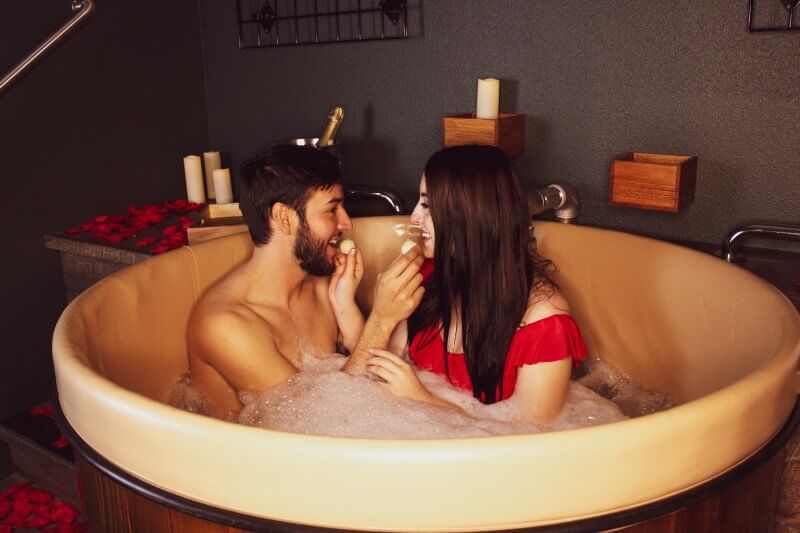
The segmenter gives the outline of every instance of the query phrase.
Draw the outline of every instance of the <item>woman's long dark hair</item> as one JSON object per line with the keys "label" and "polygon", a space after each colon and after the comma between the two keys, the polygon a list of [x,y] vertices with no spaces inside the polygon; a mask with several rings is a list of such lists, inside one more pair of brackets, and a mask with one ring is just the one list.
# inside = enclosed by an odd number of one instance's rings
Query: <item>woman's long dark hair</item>
{"label": "woman's long dark hair", "polygon": [[[507,156],[497,147],[472,145],[447,148],[436,153],[428,160],[424,171],[430,212],[435,231],[434,274],[428,282],[423,300],[408,321],[410,341],[420,332],[432,328],[437,334],[441,325],[446,351],[451,325],[451,309],[460,303],[463,347],[474,396],[485,403],[493,403],[502,399],[502,379],[507,351],[526,310],[532,290],[555,287],[548,274],[553,264],[537,255],[534,241],[529,229],[530,219],[525,191]],[[449,378],[449,368],[445,357],[445,367]]]}

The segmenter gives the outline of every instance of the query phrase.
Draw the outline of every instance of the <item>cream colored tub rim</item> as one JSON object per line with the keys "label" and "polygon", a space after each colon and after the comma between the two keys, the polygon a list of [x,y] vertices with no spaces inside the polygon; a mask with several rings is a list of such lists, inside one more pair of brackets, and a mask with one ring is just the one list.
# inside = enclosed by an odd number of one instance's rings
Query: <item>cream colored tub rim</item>
{"label": "cream colored tub rim", "polygon": [[[135,414],[141,409],[145,412],[158,412],[168,418],[187,423],[210,424],[208,431],[228,429],[246,430],[252,435],[268,433],[274,436],[289,436],[300,439],[319,439],[329,443],[333,441],[369,443],[392,443],[404,446],[414,442],[437,443],[447,447],[458,442],[474,443],[479,440],[493,440],[543,438],[550,436],[562,436],[566,433],[589,436],[592,432],[608,430],[613,427],[624,426],[633,430],[634,424],[641,425],[637,430],[643,430],[649,423],[664,423],[668,418],[682,416],[690,410],[702,409],[720,402],[734,401],[738,398],[747,397],[754,391],[768,390],[783,380],[782,376],[788,371],[797,375],[796,362],[800,353],[800,340],[784,330],[784,338],[778,353],[763,363],[754,371],[742,377],[725,387],[699,398],[656,413],[619,422],[566,430],[533,434],[444,439],[374,439],[298,434],[241,425],[189,412],[126,389],[99,374],[90,367],[86,359],[77,355],[67,340],[68,334],[64,331],[72,313],[67,309],[57,323],[54,333],[53,346],[54,362],[58,368],[56,374],[59,382],[63,378],[77,379],[87,391],[99,392],[120,410]],[[69,421],[69,407],[61,405],[66,417]],[[77,299],[68,307],[77,303]]]}
{"label": "cream colored tub rim", "polygon": [[[666,411],[618,423],[551,433],[484,438],[423,440],[373,440],[300,435],[238,425],[185,412],[124,388],[100,375],[90,367],[80,343],[70,342],[86,333],[84,318],[71,306],[62,316],[57,325],[53,343],[58,388],[68,392],[61,402],[65,418],[82,440],[110,463],[149,485],[160,486],[169,492],[171,476],[139,474],[136,467],[128,468],[127,453],[107,453],[120,445],[94,420],[109,417],[124,424],[126,420],[141,428],[152,427],[155,435],[165,434],[165,447],[137,450],[136,454],[170,456],[170,439],[207,434],[222,435],[231,442],[247,440],[260,447],[273,445],[285,449],[297,450],[299,457],[318,456],[345,463],[355,455],[372,464],[407,456],[431,465],[441,460],[452,462],[460,457],[485,463],[506,453],[515,454],[521,449],[546,449],[579,442],[627,440],[633,444],[649,434],[671,441],[674,427],[687,427],[716,418],[717,426],[721,420],[742,419],[742,412],[764,414],[748,430],[748,438],[722,443],[708,441],[710,446],[723,446],[716,455],[725,455],[718,468],[701,477],[687,471],[688,478],[673,480],[668,489],[650,494],[644,499],[626,500],[601,512],[578,515],[577,519],[613,512],[666,498],[715,478],[739,464],[770,440],[789,416],[796,399],[793,394],[791,407],[785,394],[787,383],[794,387],[798,347],[796,315],[785,315],[786,327],[781,329],[782,337],[766,359],[755,370],[714,392]],[[232,502],[220,502],[217,506],[239,513],[265,516],[252,507],[239,508]],[[172,487],[172,493],[208,504],[218,501]],[[303,522],[300,514],[289,517],[275,516],[276,521]],[[330,525],[326,521],[312,523]]]}
{"label": "cream colored tub rim", "polygon": [[[791,415],[777,434],[771,437],[764,445],[726,470],[707,480],[653,501],[570,522],[573,527],[582,523],[591,526],[591,530],[604,530],[649,519],[687,506],[730,485],[765,462],[788,441],[800,421],[800,403],[795,403]],[[282,524],[286,522],[241,513],[237,510],[216,507],[170,491],[168,486],[161,487],[126,470],[123,466],[112,463],[90,445],[74,428],[56,398],[56,418],[63,431],[80,453],[91,465],[128,488],[151,499],[196,516],[236,527],[252,527],[259,530],[267,522]],[[329,437],[290,434],[240,426],[175,409],[109,383],[110,387],[120,389],[123,401],[132,400],[134,404],[140,402],[161,409],[172,411],[178,422],[207,424],[209,431],[228,429],[274,433],[290,438],[301,438],[307,445],[310,440],[329,446],[344,446],[345,453],[351,453],[354,439],[336,439]],[[403,447],[425,447],[436,441],[400,441]],[[363,439],[376,449],[399,442]],[[456,445],[455,440],[466,441],[459,444],[468,444],[470,453],[474,450],[475,439],[448,439],[443,442]],[[506,439],[531,437],[530,436],[490,437],[494,444]],[[574,433],[600,429],[607,426],[569,430]],[[314,530],[325,527],[309,523],[303,526]],[[453,449],[447,448],[447,458],[452,459]],[[561,432],[537,436],[557,435]],[[616,424],[627,424],[631,421]],[[242,438],[248,437],[243,433]]]}

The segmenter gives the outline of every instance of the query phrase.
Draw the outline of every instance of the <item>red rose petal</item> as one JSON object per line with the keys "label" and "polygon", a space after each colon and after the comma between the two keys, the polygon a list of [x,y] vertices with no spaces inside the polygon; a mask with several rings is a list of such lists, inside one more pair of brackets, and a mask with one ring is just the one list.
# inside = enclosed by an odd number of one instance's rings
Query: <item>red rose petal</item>
{"label": "red rose petal", "polygon": [[53,417],[53,408],[51,404],[47,404],[45,405],[36,407],[31,409],[29,413],[34,416],[44,416]]}
{"label": "red rose petal", "polygon": [[20,498],[15,498],[12,503],[11,515],[15,515],[17,514],[21,515],[26,516],[31,513],[34,509],[34,505],[28,501],[20,501],[19,502]]}
{"label": "red rose petal", "polygon": [[171,247],[162,244],[158,246],[149,251],[153,254],[160,254],[168,251],[171,250]]}
{"label": "red rose petal", "polygon": [[65,231],[66,235],[75,235],[82,232],[82,231],[80,228],[76,228],[72,227],[74,228],[69,228]]}
{"label": "red rose petal", "polygon": [[109,220],[109,215],[98,215],[100,216],[95,216],[93,220],[98,223],[103,223]]}
{"label": "red rose petal", "polygon": [[172,202],[165,202],[164,205],[172,211],[184,211],[189,204],[186,199],[180,198],[182,199],[177,199]]}
{"label": "red rose petal", "polygon": [[11,533],[12,529],[12,526],[4,524],[0,524],[0,533]]}
{"label": "red rose petal", "polygon": [[33,503],[41,504],[48,503],[53,500],[53,496],[51,493],[38,489],[34,488],[30,488],[27,492],[29,501]]}
{"label": "red rose petal", "polygon": [[49,503],[53,499],[53,495],[46,491],[39,489],[28,489],[28,498],[31,502],[36,503]]}
{"label": "red rose petal", "polygon": [[136,246],[139,247],[145,247],[155,243],[158,239],[157,237],[145,237],[138,240],[137,239]]}
{"label": "red rose petal", "polygon": [[162,234],[166,236],[172,235],[178,231],[178,226],[176,225],[171,225],[163,229]]}
{"label": "red rose petal", "polygon": [[25,522],[24,527],[31,528],[41,529],[51,524],[49,517],[41,517],[37,516],[35,517],[26,519]]}
{"label": "red rose petal", "polygon": [[72,523],[79,517],[80,513],[72,506],[63,502],[57,502],[59,506],[53,505],[52,520],[53,522],[66,523]]}
{"label": "red rose petal", "polygon": [[69,443],[65,436],[62,435],[55,441],[51,443],[51,446],[58,449],[64,448],[69,446]]}
{"label": "red rose petal", "polygon": [[106,235],[102,236],[102,239],[109,243],[119,243],[126,238],[119,234],[108,234],[110,235]]}
{"label": "red rose petal", "polygon": [[13,485],[4,491],[3,496],[10,496],[17,493],[22,491],[30,485],[26,482],[20,482]]}
{"label": "red rose petal", "polygon": [[13,527],[20,528],[25,527],[26,519],[24,515],[20,514],[13,513],[5,519],[6,524]]}

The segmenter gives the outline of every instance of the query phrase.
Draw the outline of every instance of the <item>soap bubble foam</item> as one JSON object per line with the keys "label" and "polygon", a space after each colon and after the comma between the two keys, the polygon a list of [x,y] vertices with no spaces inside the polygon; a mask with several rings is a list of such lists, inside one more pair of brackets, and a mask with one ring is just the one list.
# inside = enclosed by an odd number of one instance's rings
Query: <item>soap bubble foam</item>
{"label": "soap bubble foam", "polygon": [[[390,439],[425,439],[479,437],[556,431],[610,423],[648,414],[671,407],[672,403],[668,396],[648,390],[633,382],[611,365],[596,357],[584,360],[569,385],[563,410],[552,423],[539,425],[519,422],[519,407],[514,398],[488,405],[481,403],[470,394],[455,388],[441,375],[424,371],[417,372],[420,381],[430,392],[459,407],[463,412],[445,407],[396,397],[382,387],[378,381],[367,376],[353,376],[340,371],[347,358],[336,353],[319,357],[305,352],[299,363],[300,372],[264,393],[245,392],[239,395],[244,406],[239,415],[227,418],[242,424],[288,432],[339,437]],[[208,400],[192,386],[189,376],[185,375],[171,388],[169,404],[201,415],[210,413]]]}
{"label": "soap bubble foam", "polygon": [[[396,397],[383,388],[378,381],[362,376],[354,376],[338,371],[347,359],[334,353],[324,358],[304,357],[301,371],[272,389],[261,394],[245,393],[240,396],[244,406],[237,420],[243,424],[287,432],[344,437],[396,439],[421,439],[475,437],[562,430],[614,422],[628,418],[620,407],[576,381],[570,382],[564,409],[554,421],[544,426],[518,422],[518,407],[514,399],[487,405],[481,403],[470,394],[456,389],[442,375],[418,370],[419,381],[432,393],[460,407],[464,413],[445,407]],[[606,375],[623,376],[600,360],[592,364]]]}

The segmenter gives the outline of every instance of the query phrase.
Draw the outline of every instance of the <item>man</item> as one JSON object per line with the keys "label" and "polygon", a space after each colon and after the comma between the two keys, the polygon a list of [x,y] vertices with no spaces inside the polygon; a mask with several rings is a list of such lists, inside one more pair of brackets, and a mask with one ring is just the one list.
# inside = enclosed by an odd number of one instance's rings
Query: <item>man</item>
{"label": "man", "polygon": [[345,209],[338,161],[332,156],[313,148],[287,145],[271,147],[243,164],[240,174],[239,203],[255,247],[252,256],[205,293],[195,308],[188,327],[188,349],[192,382],[212,403],[213,415],[223,418],[235,415],[241,408],[238,394],[245,391],[259,392],[273,387],[298,371],[305,357],[316,357],[336,351],[353,351],[357,356],[347,370],[354,373],[362,372],[368,348],[384,348],[391,329],[417,306],[422,295],[421,276],[416,276],[422,261],[416,249],[399,258],[382,276],[376,288],[376,306],[366,325],[355,301],[355,291],[364,273],[360,252],[355,250],[346,256],[338,252],[338,241],[353,226]]}

